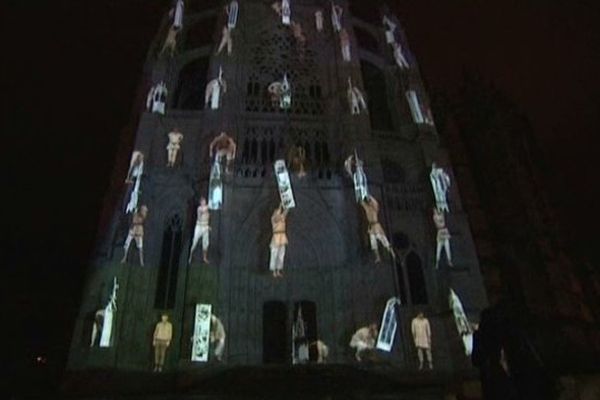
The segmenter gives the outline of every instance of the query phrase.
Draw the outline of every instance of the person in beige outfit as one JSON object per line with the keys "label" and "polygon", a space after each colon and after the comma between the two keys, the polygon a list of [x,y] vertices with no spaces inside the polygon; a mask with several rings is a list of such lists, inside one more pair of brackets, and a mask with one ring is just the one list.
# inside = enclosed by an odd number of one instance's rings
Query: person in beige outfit
{"label": "person in beige outfit", "polygon": [[156,324],[153,336],[153,346],[155,350],[155,361],[154,372],[161,372],[164,364],[167,349],[170,345],[172,338],[172,324],[168,320],[168,315],[164,313],[161,317],[161,321]]}
{"label": "person in beige outfit", "polygon": [[133,240],[135,240],[139,253],[140,263],[141,266],[144,266],[143,257],[143,242],[144,230],[143,225],[148,213],[148,208],[144,205],[142,205],[139,211],[133,214],[132,221],[128,235],[124,244],[124,254],[121,260],[122,264],[126,262],[127,257],[130,245]]}
{"label": "person in beige outfit", "polygon": [[415,346],[416,347],[419,361],[419,370],[423,370],[423,364],[424,358],[423,353],[426,353],[429,368],[433,369],[432,363],[431,342],[431,331],[429,322],[422,312],[419,312],[417,316],[411,321],[411,329]]}
{"label": "person in beige outfit", "polygon": [[378,328],[377,324],[373,323],[373,324],[361,328],[356,331],[352,337],[349,346],[356,349],[355,357],[358,362],[362,361],[361,354],[362,353],[367,350],[372,350],[375,346],[378,334]]}
{"label": "person in beige outfit", "polygon": [[369,195],[360,202],[365,212],[369,225],[368,231],[370,240],[371,247],[376,256],[375,263],[381,262],[377,241],[381,242],[384,248],[389,252],[393,259],[395,259],[395,254],[393,249],[390,244],[382,227],[378,220],[379,205],[373,196]]}
{"label": "person in beige outfit", "polygon": [[274,212],[271,217],[272,231],[273,232],[270,247],[270,263],[269,268],[272,272],[274,278],[283,277],[283,273],[282,273],[286,248],[288,241],[286,233],[286,219],[288,211],[287,209],[284,210],[281,204]]}
{"label": "person in beige outfit", "polygon": [[222,361],[222,358],[224,350],[226,336],[224,327],[222,322],[215,315],[211,315],[211,320],[210,341],[214,346],[214,355],[218,361]]}

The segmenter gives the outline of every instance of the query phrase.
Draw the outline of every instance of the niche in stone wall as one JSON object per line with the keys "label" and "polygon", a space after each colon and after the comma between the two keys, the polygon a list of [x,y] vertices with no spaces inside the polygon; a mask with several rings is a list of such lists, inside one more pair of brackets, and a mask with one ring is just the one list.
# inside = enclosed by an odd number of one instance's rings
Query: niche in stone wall
{"label": "niche in stone wall", "polygon": [[187,110],[200,110],[204,108],[204,93],[207,82],[207,77],[209,65],[209,61],[207,57],[201,57],[187,64],[180,70],[177,88],[175,95],[175,108]]}
{"label": "niche in stone wall", "polygon": [[289,353],[287,343],[289,337],[289,333],[287,327],[288,310],[286,304],[280,301],[266,301],[263,306],[263,363],[267,364],[272,363],[282,364],[287,362],[289,358]]}
{"label": "niche in stone wall", "polygon": [[428,298],[426,284],[421,259],[413,250],[405,257],[405,264],[408,277],[411,296],[411,303],[414,305],[421,305],[428,304]]}
{"label": "niche in stone wall", "polygon": [[182,217],[178,214],[174,214],[168,219],[163,233],[163,237],[161,255],[157,281],[157,286],[155,300],[155,308],[162,309],[171,309],[175,305],[178,275],[182,245]]}
{"label": "niche in stone wall", "polygon": [[388,103],[387,88],[385,77],[382,71],[378,67],[367,61],[361,59],[361,71],[366,93],[370,120],[372,129],[379,130],[393,130],[393,125]]}

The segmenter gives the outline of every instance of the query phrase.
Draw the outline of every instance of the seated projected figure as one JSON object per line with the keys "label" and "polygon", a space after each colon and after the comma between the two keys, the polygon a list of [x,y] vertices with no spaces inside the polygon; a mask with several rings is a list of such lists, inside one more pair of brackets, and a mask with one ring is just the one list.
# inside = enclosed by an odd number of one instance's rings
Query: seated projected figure
{"label": "seated projected figure", "polygon": [[228,135],[224,132],[222,132],[213,139],[209,146],[209,155],[212,160],[214,153],[215,161],[213,161],[220,164],[225,157],[226,163],[225,171],[229,174],[231,173],[231,167],[235,158],[237,146],[234,140]]}
{"label": "seated projected figure", "polygon": [[390,254],[393,259],[395,259],[395,253],[389,242],[381,225],[378,220],[379,205],[373,196],[369,195],[367,197],[361,200],[361,204],[365,212],[369,225],[368,232],[369,235],[371,248],[375,254],[375,263],[381,262],[377,241],[379,241]]}
{"label": "seated projected figure", "polygon": [[348,62],[352,61],[351,60],[350,39],[348,34],[345,28],[343,29],[342,29],[339,35],[340,39],[340,43],[342,56],[343,61]]}
{"label": "seated projected figure", "polygon": [[226,82],[223,78],[223,72],[220,66],[218,77],[210,81],[207,85],[205,92],[205,108],[218,109],[220,106],[222,94],[226,93]]}
{"label": "seated projected figure", "polygon": [[231,56],[232,50],[232,43],[231,30],[228,26],[224,26],[222,30],[222,36],[221,41],[218,47],[216,54],[220,54],[223,49],[227,46],[227,54]]}
{"label": "seated projected figure", "polygon": [[290,150],[288,154],[288,164],[291,170],[297,174],[298,178],[303,178],[306,174],[305,169],[306,153],[304,147],[300,145],[294,145]]}
{"label": "seated projected figure", "polygon": [[284,209],[281,204],[273,213],[271,218],[272,230],[272,237],[270,245],[270,261],[269,268],[274,278],[283,277],[283,270],[285,253],[288,240],[286,233],[286,221],[288,209]]}
{"label": "seated projected figure", "polygon": [[128,184],[134,184],[130,195],[130,199],[126,207],[126,213],[130,213],[136,211],[137,209],[138,202],[140,190],[139,191],[140,185],[141,177],[143,173],[144,163],[144,155],[139,151],[133,151],[131,159],[130,166],[125,182]]}
{"label": "seated projected figure", "polygon": [[223,325],[219,318],[218,318],[213,314],[211,317],[210,338],[210,342],[214,347],[214,353],[215,357],[218,361],[222,361],[223,354],[224,350],[226,335],[225,330]]}
{"label": "seated projected figure", "polygon": [[122,264],[126,262],[127,257],[129,248],[132,240],[135,240],[138,249],[140,261],[140,265],[144,267],[143,256],[143,238],[144,232],[143,225],[148,213],[148,209],[145,205],[141,205],[140,210],[133,214],[132,221],[128,235],[124,244],[124,255],[121,261]]}
{"label": "seated projected figure", "polygon": [[315,12],[315,23],[316,29],[318,32],[322,32],[323,28],[323,20],[324,22],[323,15],[323,11],[320,9]]}
{"label": "seated projected figure", "polygon": [[415,318],[411,321],[411,330],[419,361],[419,370],[423,369],[424,353],[426,354],[428,365],[430,369],[433,369],[431,347],[431,331],[429,322],[422,312],[419,312]]}
{"label": "seated projected figure", "polygon": [[437,167],[436,163],[432,163],[432,166],[430,174],[430,179],[436,202],[436,208],[441,211],[449,212],[449,209],[447,201],[447,193],[451,185],[450,177],[443,169]]}
{"label": "seated projected figure", "polygon": [[437,241],[436,250],[436,261],[435,265],[436,269],[439,267],[439,263],[441,256],[441,252],[443,248],[445,251],[448,264],[451,268],[453,266],[451,257],[450,242],[450,238],[451,236],[446,226],[444,212],[433,207],[433,220],[437,230],[436,243]]}
{"label": "seated projected figure", "polygon": [[169,141],[166,147],[167,153],[167,167],[174,167],[177,157],[179,151],[181,147],[181,143],[183,140],[183,134],[177,129],[179,128],[174,128],[174,130],[168,133],[168,139]]}
{"label": "seated projected figure", "polygon": [[155,350],[155,359],[154,372],[162,372],[164,364],[166,353],[172,339],[173,333],[172,324],[168,320],[168,314],[162,314],[161,321],[156,324],[153,336],[153,346]]}
{"label": "seated projected figure", "polygon": [[353,115],[359,115],[363,111],[368,112],[366,103],[363,95],[359,88],[352,84],[351,78],[348,78],[348,82],[347,97],[352,116]]}
{"label": "seated projected figure", "polygon": [[203,261],[207,264],[209,263],[208,256],[209,241],[210,227],[209,223],[210,217],[209,208],[205,198],[201,196],[197,212],[197,220],[194,232],[193,239],[188,261],[188,265],[191,262],[194,251],[201,238],[202,241]]}
{"label": "seated projected figure", "polygon": [[374,349],[377,340],[378,332],[378,328],[377,324],[373,323],[371,325],[363,327],[357,330],[352,337],[349,346],[356,349],[355,355],[355,359],[360,362],[363,360],[361,356],[365,351]]}
{"label": "seated projected figure", "polygon": [[318,340],[310,344],[315,347],[317,352],[317,363],[318,363],[322,364],[327,362],[327,360],[329,353],[329,349],[327,345],[322,341]]}
{"label": "seated projected figure", "polygon": [[165,114],[166,99],[168,95],[168,91],[164,82],[161,82],[153,86],[150,90],[147,96],[146,106],[147,110],[153,113]]}
{"label": "seated projected figure", "polygon": [[337,5],[332,2],[331,5],[331,20],[333,29],[335,32],[339,32],[342,30],[342,26],[341,21],[343,13],[343,9],[341,6]]}
{"label": "seated projected figure", "polygon": [[[347,174],[353,179],[354,185],[355,197],[357,202],[360,203],[369,196],[367,178],[363,168],[363,161],[358,158],[356,151],[355,150],[355,154],[351,155],[345,160],[344,164]],[[351,170],[354,166],[354,172]]]}
{"label": "seated projected figure", "polygon": [[237,23],[239,8],[238,2],[236,0],[232,0],[225,8],[228,18],[227,26],[231,32],[235,27],[236,27]]}
{"label": "seated projected figure", "polygon": [[400,68],[401,69],[409,69],[410,65],[407,60],[403,52],[402,47],[399,43],[395,42],[392,44],[394,57],[396,63]]}
{"label": "seated projected figure", "polygon": [[177,36],[179,32],[179,29],[172,26],[169,30],[163,46],[159,54],[161,57],[167,50],[172,58],[176,51],[177,41]]}
{"label": "seated projected figure", "polygon": [[397,25],[390,19],[386,16],[383,16],[383,24],[386,29],[385,34],[386,39],[386,43],[387,43],[391,45],[396,42],[395,41],[395,33],[396,27]]}
{"label": "seated projected figure", "polygon": [[291,106],[291,87],[287,78],[287,74],[284,74],[283,81],[276,81],[270,84],[267,89],[270,95],[272,103],[274,103],[274,107],[278,103],[280,109],[289,109]]}

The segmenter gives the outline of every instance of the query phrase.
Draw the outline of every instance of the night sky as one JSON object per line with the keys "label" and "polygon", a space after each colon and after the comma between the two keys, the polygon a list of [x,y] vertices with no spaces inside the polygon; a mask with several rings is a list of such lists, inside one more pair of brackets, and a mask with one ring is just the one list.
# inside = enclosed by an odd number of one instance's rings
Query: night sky
{"label": "night sky", "polygon": [[[8,277],[3,279],[9,320],[15,327],[11,358],[17,366],[39,353],[47,356],[49,370],[60,370],[67,350],[103,196],[107,189],[120,132],[130,120],[145,55],[169,1],[116,0],[110,1],[4,1],[0,13],[4,40],[1,82],[2,108],[9,118],[2,122],[2,164],[5,172],[1,258]],[[598,212],[591,210],[600,197],[595,174],[598,170],[597,137],[600,133],[600,4],[596,1],[537,0],[473,1],[405,0],[394,4],[431,92],[454,96],[462,81],[464,72],[480,75],[513,102],[518,110],[528,116],[547,165],[547,181],[552,202],[556,204],[567,237],[591,252],[592,237],[597,237]]]}

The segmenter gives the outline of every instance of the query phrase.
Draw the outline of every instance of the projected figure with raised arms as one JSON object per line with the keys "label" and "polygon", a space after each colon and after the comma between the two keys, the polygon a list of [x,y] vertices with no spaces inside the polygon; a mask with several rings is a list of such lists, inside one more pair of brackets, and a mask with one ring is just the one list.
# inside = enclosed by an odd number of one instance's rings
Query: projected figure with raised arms
{"label": "projected figure with raised arms", "polygon": [[197,212],[197,220],[194,232],[193,239],[188,261],[188,264],[191,263],[194,251],[197,246],[201,238],[202,241],[203,260],[207,265],[209,262],[208,255],[210,228],[209,222],[210,218],[209,208],[205,198],[201,196]]}
{"label": "projected figure with raised arms", "polygon": [[288,212],[288,209],[284,209],[281,204],[273,213],[271,218],[272,230],[272,237],[270,245],[270,261],[269,268],[274,278],[283,277],[283,270],[285,253],[288,242],[286,231],[286,220]]}
{"label": "projected figure with raised arms", "polygon": [[381,262],[378,246],[378,241],[382,244],[385,249],[389,252],[393,259],[395,259],[395,254],[378,219],[379,204],[373,196],[369,195],[360,201],[365,213],[369,224],[368,231],[371,246],[376,258],[375,263]]}

